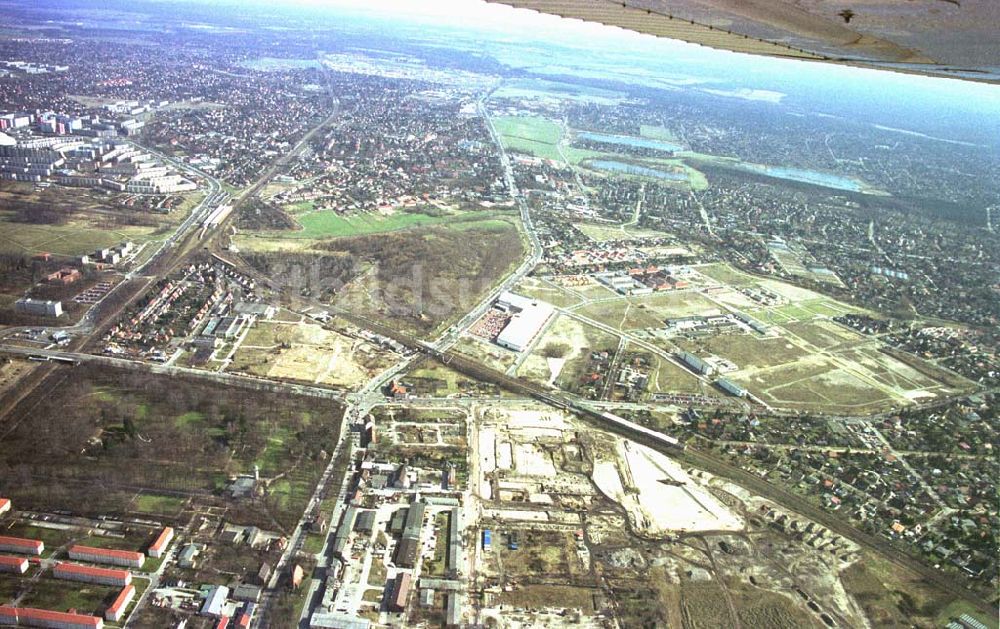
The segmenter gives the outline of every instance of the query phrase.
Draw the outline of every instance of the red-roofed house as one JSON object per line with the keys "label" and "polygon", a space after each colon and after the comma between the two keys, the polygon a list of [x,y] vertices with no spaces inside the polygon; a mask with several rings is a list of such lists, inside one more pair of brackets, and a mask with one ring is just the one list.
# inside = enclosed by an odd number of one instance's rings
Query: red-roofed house
{"label": "red-roofed house", "polygon": [[80,545],[74,545],[69,548],[68,554],[71,559],[87,561],[139,568],[141,568],[145,560],[145,555],[134,551],[117,550],[91,547]]}
{"label": "red-roofed house", "polygon": [[174,536],[174,530],[170,527],[165,527],[161,532],[157,538],[149,548],[148,553],[149,557],[157,558],[161,557],[165,552]]}
{"label": "red-roofed house", "polygon": [[100,568],[68,563],[57,563],[52,571],[55,578],[107,585],[120,586],[125,586],[131,583],[132,575],[126,570]]}
{"label": "red-roofed house", "polygon": [[116,622],[120,621],[124,615],[124,613],[130,603],[134,599],[136,592],[134,585],[128,584],[121,591],[117,596],[112,604],[105,611],[105,619],[109,621]]}
{"label": "red-roofed house", "polygon": [[0,606],[0,623],[52,629],[103,629],[104,621],[100,617],[30,608],[18,608],[6,606]]}
{"label": "red-roofed house", "polygon": [[44,550],[44,543],[39,540],[2,536],[0,536],[0,551],[14,552],[22,554],[41,555]]}
{"label": "red-roofed house", "polygon": [[219,619],[214,629],[226,629],[229,625],[230,617],[223,615]]}
{"label": "red-roofed house", "polygon": [[0,572],[11,572],[19,574],[23,574],[27,571],[29,563],[27,559],[22,557],[0,556]]}

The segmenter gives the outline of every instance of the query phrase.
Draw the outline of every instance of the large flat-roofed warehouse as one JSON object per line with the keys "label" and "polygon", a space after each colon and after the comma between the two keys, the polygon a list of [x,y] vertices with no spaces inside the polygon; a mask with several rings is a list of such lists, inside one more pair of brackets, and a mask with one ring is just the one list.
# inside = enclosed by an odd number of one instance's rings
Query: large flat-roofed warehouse
{"label": "large flat-roofed warehouse", "polygon": [[513,314],[511,319],[497,337],[496,341],[501,346],[518,352],[523,351],[529,347],[553,315],[555,309],[549,304],[517,295],[509,292],[503,292],[497,302],[497,307]]}

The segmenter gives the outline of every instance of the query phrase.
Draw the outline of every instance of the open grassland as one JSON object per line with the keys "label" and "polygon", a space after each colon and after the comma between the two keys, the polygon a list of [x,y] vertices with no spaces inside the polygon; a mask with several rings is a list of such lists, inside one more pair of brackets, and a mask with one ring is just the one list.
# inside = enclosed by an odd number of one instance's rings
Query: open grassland
{"label": "open grassland", "polygon": [[419,226],[443,224],[452,225],[469,221],[476,222],[500,214],[491,212],[459,213],[450,213],[435,215],[416,212],[396,212],[386,215],[363,213],[351,216],[347,216],[326,210],[313,210],[295,217],[303,229],[296,231],[280,232],[280,237],[315,239],[345,237],[403,230]]}
{"label": "open grassland", "polygon": [[695,267],[698,272],[721,283],[739,287],[752,285],[759,281],[755,277],[735,269],[728,264],[719,262],[701,265]]}
{"label": "open grassland", "polygon": [[676,143],[680,141],[676,134],[666,127],[642,124],[640,127],[640,134],[642,137]]}
{"label": "open grassland", "polygon": [[494,126],[501,137],[504,147],[508,150],[526,153],[545,159],[556,161],[562,161],[557,146],[563,135],[561,126],[557,123],[546,118],[529,116],[498,116],[493,119]]}
{"label": "open grassland", "polygon": [[56,611],[68,611],[76,609],[77,613],[103,616],[103,612],[114,600],[121,588],[116,587],[68,581],[45,576],[29,583],[21,579],[21,589],[25,592],[19,604],[25,607],[34,607]]}
{"label": "open grassland", "polygon": [[560,585],[527,584],[502,594],[501,599],[506,606],[525,609],[558,608],[576,609],[587,615],[594,613],[593,597],[596,590],[580,587]]}
{"label": "open grassland", "polygon": [[731,379],[741,383],[772,406],[784,408],[832,412],[872,412],[905,401],[905,399],[854,370],[842,368],[829,359],[819,356],[809,356],[789,364],[761,370],[746,370],[726,375]]}
{"label": "open grassland", "polygon": [[515,364],[516,355],[512,352],[480,338],[472,336],[465,336],[460,338],[454,349],[459,352],[479,360],[491,368],[503,371]]}
{"label": "open grassland", "polygon": [[200,191],[184,195],[184,202],[176,209],[168,214],[155,214],[149,211],[118,207],[105,195],[88,190],[55,186],[37,191],[32,185],[12,182],[0,182],[0,252],[29,255],[45,252],[60,255],[73,256],[112,246],[128,240],[137,243],[164,238],[189,212],[204,195]]}
{"label": "open grassland", "polygon": [[577,164],[588,158],[599,157],[603,153],[569,146],[558,146],[563,139],[563,130],[560,124],[547,118],[532,116],[499,116],[492,119],[504,145],[507,150],[524,153],[548,160]]}
{"label": "open grassland", "polygon": [[82,219],[74,219],[60,225],[28,224],[14,221],[11,214],[0,212],[0,252],[30,255],[46,252],[58,255],[72,256],[85,254],[101,248],[107,248],[128,241],[139,243],[154,239],[163,234],[155,227],[133,227],[123,226],[112,229],[101,228],[98,223]]}
{"label": "open grassland", "polygon": [[141,493],[136,496],[130,508],[130,510],[142,513],[151,514],[161,514],[169,516],[174,516],[178,514],[185,505],[186,500],[180,497],[151,493]]}
{"label": "open grassland", "polygon": [[648,238],[660,238],[668,236],[665,232],[621,225],[607,225],[592,223],[575,223],[574,227],[588,237],[597,242],[604,242],[618,240],[638,240]]}
{"label": "open grassland", "polygon": [[[684,317],[694,315],[713,315],[721,312],[720,307],[712,301],[695,291],[674,291],[642,296],[620,296],[597,300],[573,309],[576,313],[604,324],[623,330],[649,328],[663,328],[666,319]],[[608,290],[607,295],[615,295]]]}
{"label": "open grassland", "polygon": [[532,277],[526,277],[514,287],[513,292],[520,295],[543,301],[558,307],[569,307],[582,303],[584,299],[583,295],[576,294],[548,281]]}
{"label": "open grassland", "polygon": [[453,209],[427,208],[404,211],[399,210],[384,214],[372,213],[342,214],[329,210],[313,209],[311,201],[289,206],[290,213],[299,228],[293,229],[250,231],[241,234],[237,239],[237,244],[244,249],[267,251],[290,249],[304,249],[324,240],[408,230],[413,228],[435,226],[460,231],[469,229],[502,230],[516,219],[516,212],[500,210],[480,210],[462,211]]}
{"label": "open grassland", "polygon": [[907,626],[930,627],[941,627],[962,613],[969,613],[992,629],[996,629],[999,625],[995,614],[989,615],[978,612],[964,601],[954,601],[953,597],[941,594],[939,590],[923,581],[918,575],[874,555],[869,554],[841,573],[841,580],[846,590],[859,604],[874,627]]}
{"label": "open grassland", "polygon": [[[711,396],[720,395],[714,388],[709,387],[700,380],[690,371],[675,363],[655,355],[649,354],[650,360],[650,375],[648,387],[649,393],[668,393],[701,394]],[[642,351],[632,348],[628,351]]]}
{"label": "open grassland", "polygon": [[622,298],[608,301],[591,303],[574,310],[574,312],[580,315],[622,331],[662,327],[664,321],[642,303],[637,303],[631,298]]}
{"label": "open grassland", "polygon": [[416,335],[429,335],[443,328],[473,307],[483,295],[515,269],[523,258],[524,242],[518,218],[512,212],[476,211],[453,216],[444,222],[377,234],[321,239],[290,239],[250,236],[238,240],[242,256],[249,264],[293,290]]}
{"label": "open grassland", "polygon": [[259,467],[265,492],[251,507],[235,501],[229,509],[266,528],[294,526],[322,470],[325,453],[332,451],[338,433],[340,407],[328,400],[213,386],[200,381],[85,367],[55,372],[52,387],[42,385],[11,413],[0,459],[0,492],[26,509],[65,510],[86,514],[117,515],[176,507],[177,503],[159,496],[217,502],[230,477]]}
{"label": "open grassland", "polygon": [[557,371],[554,383],[562,389],[573,392],[579,389],[586,374],[587,375],[591,352],[608,351],[612,353],[618,348],[619,340],[610,334],[562,314],[551,325],[534,350],[544,357],[547,348],[551,345],[568,348],[564,355],[560,356],[558,362],[548,361],[551,371],[554,367]]}

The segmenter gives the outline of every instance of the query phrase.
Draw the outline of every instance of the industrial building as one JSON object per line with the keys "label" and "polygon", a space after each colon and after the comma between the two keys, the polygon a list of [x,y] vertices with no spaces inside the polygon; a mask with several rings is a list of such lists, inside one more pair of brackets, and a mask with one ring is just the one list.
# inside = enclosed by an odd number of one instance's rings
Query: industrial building
{"label": "industrial building", "polygon": [[121,591],[109,607],[105,611],[105,619],[112,622],[117,622],[121,620],[125,611],[136,595],[136,589],[132,584],[127,584]]}
{"label": "industrial building", "polygon": [[310,629],[369,629],[371,623],[369,620],[352,615],[336,612],[314,612],[310,619]]}
{"label": "industrial building", "polygon": [[333,554],[346,562],[348,559],[347,548],[351,533],[354,528],[358,511],[356,507],[351,506],[346,509],[336,530],[334,535],[333,548]]}
{"label": "industrial building", "polygon": [[447,569],[453,572],[457,572],[462,564],[461,549],[461,537],[460,528],[461,508],[455,507],[450,510],[448,534]]}
{"label": "industrial building", "polygon": [[41,540],[37,540],[4,536],[0,536],[0,551],[12,552],[22,554],[37,555],[41,555],[44,550],[44,544]]}
{"label": "industrial building", "polygon": [[193,544],[187,544],[182,550],[178,558],[178,565],[182,568],[194,568],[196,565],[196,557],[200,552],[197,546]]}
{"label": "industrial building", "polygon": [[150,546],[148,550],[148,554],[150,557],[157,558],[163,556],[174,536],[174,529],[171,527],[165,527],[154,542]]}
{"label": "industrial building", "polygon": [[71,613],[58,612],[33,608],[0,606],[0,624],[29,627],[38,627],[48,629],[103,629],[104,621],[100,617]]}
{"label": "industrial building", "polygon": [[137,568],[141,568],[145,560],[145,555],[139,552],[99,548],[80,545],[74,545],[69,548],[68,554],[71,559]]}
{"label": "industrial building", "polygon": [[262,591],[261,587],[253,584],[245,583],[240,583],[235,589],[232,594],[232,598],[237,601],[246,602],[258,602],[262,595]]}
{"label": "industrial building", "polygon": [[236,619],[236,626],[240,629],[249,629],[250,626],[256,613],[257,604],[253,602],[247,602],[242,609]]}
{"label": "industrial building", "polygon": [[728,379],[724,378],[719,378],[715,383],[719,388],[728,393],[737,397],[746,397],[748,393],[747,389]]}
{"label": "industrial building", "polygon": [[388,605],[391,610],[398,612],[404,611],[406,607],[406,603],[412,584],[412,577],[408,572],[403,572],[397,575],[395,582],[391,591]]}
{"label": "industrial building", "polygon": [[15,302],[15,310],[17,313],[26,314],[37,316],[60,317],[63,313],[61,301],[41,300],[29,298],[21,298]]}
{"label": "industrial building", "polygon": [[764,324],[752,317],[741,312],[737,312],[734,316],[739,320],[755,331],[761,334],[768,334],[770,331],[770,327]]}
{"label": "industrial building", "polygon": [[707,375],[714,372],[714,367],[704,360],[694,354],[687,352],[679,352],[678,356],[682,361],[686,365],[698,374]]}
{"label": "industrial building", "polygon": [[374,529],[376,518],[376,511],[372,510],[361,510],[358,514],[354,529],[359,532],[369,533]]}
{"label": "industrial building", "polygon": [[462,609],[462,597],[460,593],[456,592],[449,592],[447,597],[446,627],[457,627],[461,625]]}
{"label": "industrial building", "polygon": [[123,587],[130,584],[132,579],[130,572],[126,570],[99,568],[68,563],[57,563],[53,569],[54,578]]}
{"label": "industrial building", "polygon": [[199,613],[202,615],[213,616],[221,616],[223,612],[229,593],[229,588],[225,586],[214,586],[206,596]]}
{"label": "industrial building", "polygon": [[505,292],[500,295],[496,305],[499,309],[512,314],[510,320],[497,337],[496,342],[501,346],[517,352],[525,351],[531,345],[552,317],[555,311],[553,307],[547,303],[529,299],[509,292]]}
{"label": "industrial building", "polygon": [[418,502],[413,504],[408,508],[403,526],[402,538],[396,548],[394,556],[394,563],[402,567],[413,568],[416,563],[420,548],[420,541],[426,507],[426,503]]}
{"label": "industrial building", "polygon": [[19,574],[23,574],[27,571],[29,563],[27,559],[22,557],[4,556],[0,556],[0,572],[5,572]]}

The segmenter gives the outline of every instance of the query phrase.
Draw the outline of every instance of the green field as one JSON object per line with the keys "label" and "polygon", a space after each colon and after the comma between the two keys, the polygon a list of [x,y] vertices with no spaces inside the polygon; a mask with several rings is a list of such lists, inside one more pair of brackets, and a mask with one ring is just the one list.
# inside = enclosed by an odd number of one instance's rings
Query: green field
{"label": "green field", "polygon": [[119,244],[124,241],[139,243],[155,239],[158,229],[149,227],[131,227],[112,230],[90,227],[81,222],[72,222],[62,225],[42,225],[21,223],[10,220],[10,213],[1,213],[0,218],[0,252],[32,255],[45,252],[61,255],[80,255]]}
{"label": "green field", "polygon": [[158,494],[150,494],[144,493],[137,496],[132,507],[135,511],[153,514],[163,514],[172,515],[178,513],[184,505],[186,500],[177,497]]}
{"label": "green field", "polygon": [[434,213],[408,212],[398,212],[388,215],[378,215],[366,213],[346,216],[327,210],[312,210],[309,204],[300,204],[289,209],[301,226],[300,230],[269,231],[258,234],[247,235],[240,241],[250,248],[270,250],[271,246],[257,247],[253,243],[271,239],[318,240],[366,235],[401,231],[416,227],[439,226],[455,230],[476,229],[499,230],[509,228],[512,213],[500,211],[438,211]]}
{"label": "green field", "polygon": [[59,580],[52,578],[41,578],[28,584],[29,592],[21,599],[20,604],[25,607],[35,607],[57,611],[66,611],[74,609],[83,614],[102,614],[107,605],[114,599],[121,588]]}
{"label": "green field", "polygon": [[313,59],[280,58],[270,57],[263,57],[255,59],[243,61],[239,65],[250,69],[267,72],[272,71],[282,71],[313,68],[321,68],[322,66],[318,60]]}
{"label": "green field", "polygon": [[679,138],[670,130],[664,127],[648,125],[642,124],[644,125],[640,125],[640,135],[647,138],[672,142],[680,142]]}
{"label": "green field", "polygon": [[556,122],[546,118],[530,116],[498,116],[492,121],[502,139],[505,149],[530,154],[540,158],[555,161],[568,161],[574,165],[588,158],[599,157],[603,153],[568,146],[564,146],[561,153],[558,145],[563,137],[562,127]]}

